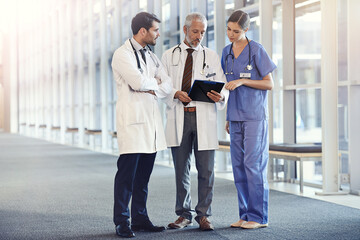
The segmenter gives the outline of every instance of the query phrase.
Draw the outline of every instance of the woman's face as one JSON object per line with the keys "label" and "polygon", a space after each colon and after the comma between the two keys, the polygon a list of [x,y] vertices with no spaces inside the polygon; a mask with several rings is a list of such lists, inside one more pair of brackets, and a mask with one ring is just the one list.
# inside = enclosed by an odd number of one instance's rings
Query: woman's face
{"label": "woman's face", "polygon": [[245,34],[246,31],[242,30],[238,23],[234,22],[228,22],[227,27],[227,35],[230,41],[231,42],[235,42],[243,38],[244,38]]}

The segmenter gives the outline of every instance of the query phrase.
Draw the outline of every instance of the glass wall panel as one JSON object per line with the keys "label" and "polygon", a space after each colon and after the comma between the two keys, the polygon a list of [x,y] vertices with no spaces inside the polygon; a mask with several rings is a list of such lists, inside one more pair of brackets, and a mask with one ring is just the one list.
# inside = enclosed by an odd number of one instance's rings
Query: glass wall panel
{"label": "glass wall panel", "polygon": [[306,84],[321,83],[321,23],[320,1],[312,1],[296,0],[295,10],[296,20],[295,19],[296,43],[296,84]]}
{"label": "glass wall panel", "polygon": [[321,125],[321,93],[320,89],[308,89],[304,90],[297,90],[296,93],[296,143],[308,143],[321,142],[322,138]]}
{"label": "glass wall panel", "polygon": [[349,161],[348,156],[349,144],[349,140],[348,136],[349,132],[348,125],[348,86],[338,87],[338,139],[339,151],[341,155],[341,159],[340,170],[341,173],[349,173]]}
{"label": "glass wall panel", "polygon": [[214,21],[214,16],[215,10],[214,12],[215,5],[214,0],[208,0],[207,3],[207,12],[208,26],[206,34],[207,35],[206,40],[207,40],[206,45],[209,48],[215,50],[215,40]]}
{"label": "glass wall panel", "polygon": [[341,1],[339,0],[338,9],[338,63],[338,80],[340,81],[344,81],[348,80],[348,64],[347,60],[348,56],[347,55],[348,50],[347,41],[348,43],[347,34],[347,5],[347,1]]}
{"label": "glass wall panel", "polygon": [[181,33],[180,27],[179,16],[180,12],[179,5],[179,1],[177,0],[164,0],[162,3],[162,28],[163,32],[162,36],[163,42],[162,48],[163,46],[162,52],[164,52],[176,44],[180,43],[180,31]]}
{"label": "glass wall panel", "polygon": [[139,0],[139,12],[142,11],[147,11],[147,4],[148,6],[147,0]]}
{"label": "glass wall panel", "polygon": [[283,93],[282,89],[283,83],[283,73],[282,66],[283,68],[282,47],[282,7],[281,2],[277,1],[276,0],[276,4],[274,1],[273,14],[273,46],[272,53],[273,51],[272,59],[277,66],[277,67],[273,73],[274,87],[272,92],[273,98],[273,139],[274,143],[283,142],[283,108],[282,110],[283,102]]}
{"label": "glass wall panel", "polygon": [[250,25],[249,29],[247,33],[248,38],[253,40],[257,42],[259,42],[260,38],[260,26],[259,9],[257,8],[255,9],[250,10],[252,11],[248,11],[248,15],[249,14],[251,19],[250,21]]}
{"label": "glass wall panel", "polygon": [[[341,155],[340,173],[345,174],[349,174],[349,128],[348,130],[349,115],[348,108],[349,90],[348,86],[340,86],[338,89],[338,139],[339,151]],[[338,3],[338,69],[338,81],[340,82],[349,81],[348,76],[348,36],[347,38],[348,31],[347,27],[348,23],[348,13],[347,15],[348,2],[339,0]],[[342,183],[342,187],[349,187],[349,183]]]}
{"label": "glass wall panel", "polygon": [[[129,1],[123,1],[121,9],[121,23],[131,23],[131,20],[133,16],[130,16],[131,12],[131,2]],[[132,36],[131,31],[131,24],[122,24],[121,30],[122,32],[122,38],[121,43],[124,43],[126,39],[130,38]]]}
{"label": "glass wall panel", "polygon": [[338,87],[338,125],[339,145],[339,149],[342,150],[348,150],[348,99],[348,86]]}

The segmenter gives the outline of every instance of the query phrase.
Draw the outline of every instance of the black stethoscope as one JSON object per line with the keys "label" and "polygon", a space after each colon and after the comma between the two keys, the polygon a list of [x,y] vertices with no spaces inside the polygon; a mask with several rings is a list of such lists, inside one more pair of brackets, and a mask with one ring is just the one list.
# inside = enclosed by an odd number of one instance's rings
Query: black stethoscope
{"label": "black stethoscope", "polygon": [[[178,65],[180,61],[182,51],[181,46],[180,48],[181,43],[179,44],[173,49],[172,54],[172,59],[171,59],[173,67],[174,66],[178,66]],[[203,75],[205,74],[205,70],[204,70],[206,66],[207,65],[205,59],[206,61],[205,49],[202,45],[201,46],[203,49],[203,66],[201,71],[199,72]],[[177,49],[179,50],[179,56],[178,60],[176,64],[174,64],[174,54]]]}
{"label": "black stethoscope", "polygon": [[[234,58],[235,58],[231,51],[232,51],[233,46],[233,42],[230,47],[229,52],[225,58],[225,67],[226,71],[225,74],[228,75],[232,75],[234,74],[233,70],[234,64]],[[246,39],[248,43],[249,51],[249,55],[248,64],[245,69],[245,70],[249,70],[249,71],[253,69],[252,65],[251,64],[251,50],[250,43],[247,37],[246,38]],[[231,57],[232,61],[232,64],[230,72],[228,70],[228,57]]]}
{"label": "black stethoscope", "polygon": [[[129,41],[131,45],[135,55],[137,63],[137,66],[139,70],[141,73],[141,74],[143,73],[143,69],[141,68],[140,63],[139,57],[136,50],[133,45],[131,41],[131,39],[129,39]],[[160,64],[159,63],[152,55],[153,53],[151,48],[149,47],[151,46],[146,45],[148,48],[150,52],[150,54],[149,54],[153,62],[155,63],[157,69],[158,67],[159,69]]]}

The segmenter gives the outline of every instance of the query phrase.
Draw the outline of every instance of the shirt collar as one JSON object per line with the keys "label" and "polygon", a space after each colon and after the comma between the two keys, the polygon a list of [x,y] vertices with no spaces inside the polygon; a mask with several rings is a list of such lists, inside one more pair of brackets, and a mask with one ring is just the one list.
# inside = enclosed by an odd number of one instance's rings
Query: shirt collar
{"label": "shirt collar", "polygon": [[130,40],[133,45],[136,51],[137,50],[138,51],[142,49],[147,49],[145,48],[144,48],[132,37]]}
{"label": "shirt collar", "polygon": [[[189,48],[191,48],[193,47],[189,47],[188,44],[187,46],[183,40],[180,45],[181,49],[184,49],[185,50]],[[201,44],[200,44],[195,48],[192,48],[195,50],[196,52],[200,50]]]}

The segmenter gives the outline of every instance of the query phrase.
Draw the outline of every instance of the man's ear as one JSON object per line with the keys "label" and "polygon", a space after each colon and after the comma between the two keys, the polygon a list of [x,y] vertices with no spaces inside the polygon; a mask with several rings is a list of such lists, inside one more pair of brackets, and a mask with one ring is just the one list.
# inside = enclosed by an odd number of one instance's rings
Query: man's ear
{"label": "man's ear", "polygon": [[141,36],[145,36],[147,32],[147,30],[143,27],[139,30],[141,34]]}
{"label": "man's ear", "polygon": [[187,28],[184,24],[183,30],[186,37],[187,32]]}

